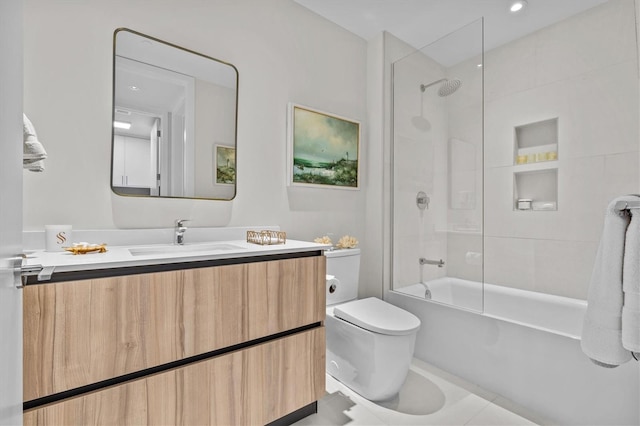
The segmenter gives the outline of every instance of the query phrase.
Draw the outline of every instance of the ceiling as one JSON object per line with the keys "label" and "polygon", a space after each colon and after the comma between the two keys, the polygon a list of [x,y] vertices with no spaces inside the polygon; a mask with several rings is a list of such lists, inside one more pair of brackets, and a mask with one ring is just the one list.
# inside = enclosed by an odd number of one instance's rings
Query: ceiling
{"label": "ceiling", "polygon": [[[417,49],[421,48],[470,23],[484,17],[484,42],[485,50],[489,50],[588,9],[607,2],[609,0],[528,0],[528,7],[515,14],[508,12],[508,0],[294,0],[294,1],[368,41],[383,31],[389,32]],[[455,63],[454,58],[444,62]]]}

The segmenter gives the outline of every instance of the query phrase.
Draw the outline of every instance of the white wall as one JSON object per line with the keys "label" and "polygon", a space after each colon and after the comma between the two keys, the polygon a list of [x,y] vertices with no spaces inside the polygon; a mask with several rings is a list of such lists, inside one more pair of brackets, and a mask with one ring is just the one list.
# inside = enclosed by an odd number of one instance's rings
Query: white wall
{"label": "white wall", "polygon": [[22,155],[21,131],[22,115],[22,15],[22,2],[18,0],[3,0],[0,4],[0,56],[2,60],[0,67],[0,175],[0,334],[2,343],[0,345],[0,425],[22,426],[22,291],[15,288],[13,267],[15,256],[22,251],[21,238],[21,201],[22,173],[20,159]]}
{"label": "white wall", "polygon": [[[635,0],[634,3],[635,9],[636,31],[636,46],[639,59],[640,57],[640,43],[638,39],[638,35],[640,32],[640,0]],[[640,109],[639,107],[638,116],[638,121],[637,125],[640,133]],[[640,83],[638,86],[638,96],[640,100]],[[640,80],[640,58],[639,61],[639,70],[638,77]],[[638,180],[638,185],[640,188],[640,172],[638,175],[639,182]],[[638,155],[640,156],[640,149]],[[640,162],[640,157],[639,159]]]}
{"label": "white wall", "polygon": [[384,230],[386,216],[384,198],[384,191],[386,172],[384,152],[385,130],[389,125],[385,120],[384,108],[388,105],[385,95],[385,65],[384,32],[368,41],[367,52],[367,120],[369,124],[368,129],[368,166],[366,172],[366,179],[367,183],[364,221],[367,234],[367,255],[361,258],[359,297],[371,296],[382,297],[386,268],[383,259],[388,240]]}
{"label": "white wall", "polygon": [[[365,227],[365,194],[368,183],[368,147],[366,92],[367,45],[365,41],[289,0],[218,0],[205,2],[197,0],[150,2],[141,0],[76,2],[43,0],[25,0],[25,107],[49,153],[44,174],[25,175],[24,225],[27,230],[41,229],[47,223],[71,223],[78,229],[145,227],[170,227],[176,218],[191,218],[190,227],[274,224],[287,231],[290,238],[307,240],[329,233],[337,239],[344,234],[357,236],[367,257],[367,237]],[[126,27],[234,64],[239,69],[238,170],[237,197],[231,202],[192,200],[157,200],[119,197],[111,194],[109,183],[111,132],[112,44],[113,31],[119,27]],[[363,128],[361,150],[362,191],[286,187],[286,114],[288,102],[294,102],[358,120]]]}
{"label": "white wall", "polygon": [[[375,153],[379,157],[379,163],[382,167],[381,180],[378,184],[382,192],[367,196],[370,203],[373,197],[378,197],[375,201],[380,208],[382,213],[377,218],[379,222],[372,221],[368,229],[381,231],[380,238],[382,242],[380,251],[382,263],[381,267],[383,292],[391,289],[395,264],[392,268],[393,223],[403,219],[394,217],[393,204],[395,194],[391,191],[395,181],[392,175],[393,151],[393,127],[392,123],[393,103],[392,91],[393,69],[393,63],[413,53],[417,50],[389,32],[385,32],[369,43],[369,57],[376,59],[370,61],[369,73],[374,86],[369,90],[374,93],[382,88],[376,97],[370,96],[370,109],[374,106],[374,99],[378,102],[376,110],[371,110],[371,123],[370,128],[378,130],[379,145]],[[407,82],[407,87],[419,85],[418,81]]]}
{"label": "white wall", "polygon": [[[486,53],[485,68],[485,282],[566,296],[585,299],[608,202],[616,196],[639,192],[638,75],[634,0],[615,0]],[[513,212],[513,127],[558,116],[558,212]]]}
{"label": "white wall", "polygon": [[391,205],[392,196],[391,161],[391,107],[392,103],[391,90],[392,63],[416,50],[388,32],[383,32],[368,41],[367,62],[367,98],[369,129],[369,143],[366,198],[366,212],[364,217],[367,233],[367,255],[362,258],[360,278],[360,297],[371,296],[382,297],[384,290],[391,287],[391,222],[392,218]]}
{"label": "white wall", "polygon": [[[428,47],[419,51],[412,50],[394,63],[393,88],[394,123],[393,128],[393,145],[394,181],[393,185],[394,245],[393,274],[395,289],[421,280],[428,281],[445,275],[482,281],[482,265],[465,265],[465,251],[481,252],[482,193],[482,69],[476,66],[481,59],[474,59],[463,65],[452,69],[429,56]],[[461,145],[470,148],[470,165],[469,188],[475,197],[475,203],[466,202],[464,210],[451,210],[449,151],[454,137]],[[469,44],[479,53],[483,50],[480,42],[482,29],[481,22],[477,21],[466,27],[461,35],[468,38]],[[425,88],[425,93],[420,90],[422,84],[427,86],[444,78],[462,80],[460,88],[448,97],[439,96],[440,83]],[[425,192],[430,200],[428,208],[421,212],[416,205],[416,196],[419,191]],[[444,259],[446,265],[442,268],[428,265],[420,266],[417,260],[422,257],[432,260]],[[422,119],[429,121],[430,129],[421,129],[413,123],[420,115],[422,106]],[[446,47],[450,40],[446,37],[433,44]],[[401,51],[408,47],[397,40],[395,48]],[[463,250],[461,259],[451,248]],[[463,232],[461,228],[475,228],[474,232]],[[468,244],[472,234],[475,244]],[[452,37],[459,38],[459,32],[454,32]]]}

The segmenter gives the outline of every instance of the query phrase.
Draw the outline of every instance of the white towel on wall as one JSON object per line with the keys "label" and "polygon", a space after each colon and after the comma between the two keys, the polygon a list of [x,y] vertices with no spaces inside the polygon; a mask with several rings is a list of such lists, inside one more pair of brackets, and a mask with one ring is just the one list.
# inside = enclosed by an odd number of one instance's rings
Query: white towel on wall
{"label": "white towel on wall", "polygon": [[640,201],[638,196],[624,196],[615,199],[609,205],[606,212],[603,232],[598,249],[590,283],[588,297],[588,307],[584,318],[581,345],[583,352],[597,364],[608,367],[614,367],[631,360],[631,352],[622,346],[622,325],[623,291],[622,287],[624,252],[626,234],[630,221],[630,217],[628,213],[616,211],[615,206],[618,201]]}
{"label": "white towel on wall", "polygon": [[623,296],[622,319],[622,344],[625,349],[635,352],[640,352],[640,209],[631,209],[631,220],[627,230],[626,237],[623,272]]}
{"label": "white towel on wall", "polygon": [[44,164],[43,160],[47,158],[47,154],[42,144],[38,139],[34,126],[25,114],[23,114],[23,168],[31,171],[40,172],[44,171]]}

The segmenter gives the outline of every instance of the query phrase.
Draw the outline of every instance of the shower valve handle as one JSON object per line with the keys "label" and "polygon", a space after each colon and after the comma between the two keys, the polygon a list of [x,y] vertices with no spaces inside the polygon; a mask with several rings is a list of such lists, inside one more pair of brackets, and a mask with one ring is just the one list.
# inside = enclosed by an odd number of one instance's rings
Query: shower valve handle
{"label": "shower valve handle", "polygon": [[426,193],[422,191],[420,191],[416,196],[416,204],[420,210],[424,210],[429,208],[430,199]]}

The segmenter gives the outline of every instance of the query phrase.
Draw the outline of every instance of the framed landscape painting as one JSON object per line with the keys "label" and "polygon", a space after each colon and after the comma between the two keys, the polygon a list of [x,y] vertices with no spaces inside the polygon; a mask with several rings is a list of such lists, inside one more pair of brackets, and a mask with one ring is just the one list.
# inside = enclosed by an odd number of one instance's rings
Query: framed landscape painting
{"label": "framed landscape painting", "polygon": [[320,186],[329,188],[352,189],[359,189],[359,183],[360,122],[295,104],[289,104],[288,152],[289,184],[294,185]]}
{"label": "framed landscape painting", "polygon": [[235,184],[236,180],[236,152],[235,148],[221,145],[215,145],[215,165],[216,173],[215,184]]}

